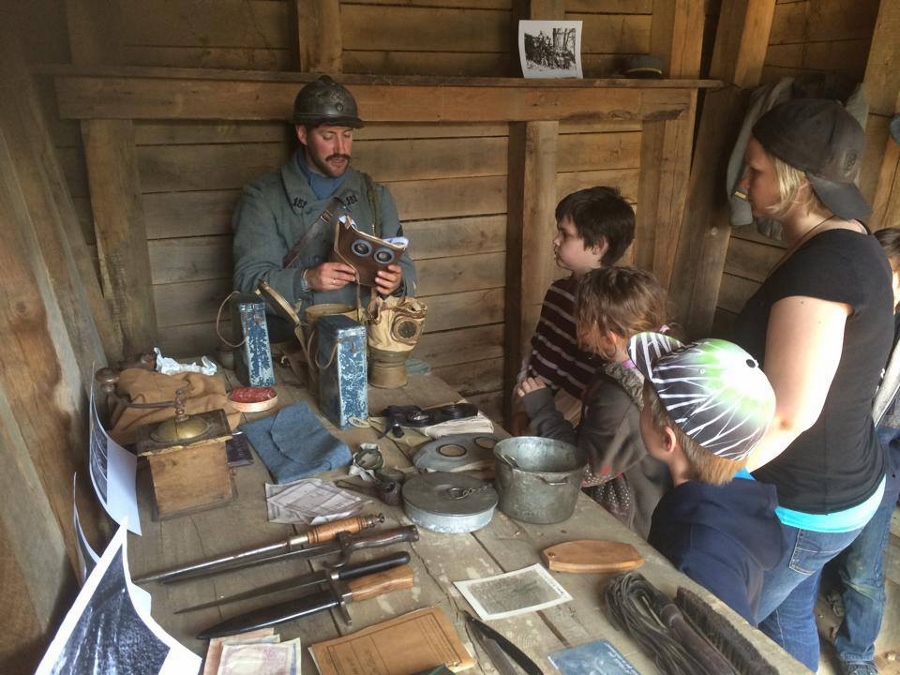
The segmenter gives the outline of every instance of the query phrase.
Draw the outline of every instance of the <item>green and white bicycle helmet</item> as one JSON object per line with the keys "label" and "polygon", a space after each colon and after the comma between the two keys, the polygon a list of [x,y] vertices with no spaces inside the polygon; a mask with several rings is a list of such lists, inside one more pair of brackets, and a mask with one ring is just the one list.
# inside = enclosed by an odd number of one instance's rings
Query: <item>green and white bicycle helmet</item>
{"label": "green and white bicycle helmet", "polygon": [[660,333],[644,332],[631,337],[628,344],[628,353],[637,368],[653,385],[665,409],[682,430],[706,450],[726,459],[743,460],[769,428],[774,415],[775,395],[770,383],[755,359],[738,345],[721,339],[706,339],[686,344]]}

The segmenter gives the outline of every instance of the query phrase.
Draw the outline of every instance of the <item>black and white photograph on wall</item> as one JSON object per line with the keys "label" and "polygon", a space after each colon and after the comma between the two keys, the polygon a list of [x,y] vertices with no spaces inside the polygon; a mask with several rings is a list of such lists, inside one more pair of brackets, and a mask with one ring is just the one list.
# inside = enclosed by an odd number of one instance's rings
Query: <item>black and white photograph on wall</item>
{"label": "black and white photograph on wall", "polygon": [[581,41],[582,21],[543,21],[529,20],[519,22],[518,42],[522,72],[525,78],[582,78],[581,53]]}

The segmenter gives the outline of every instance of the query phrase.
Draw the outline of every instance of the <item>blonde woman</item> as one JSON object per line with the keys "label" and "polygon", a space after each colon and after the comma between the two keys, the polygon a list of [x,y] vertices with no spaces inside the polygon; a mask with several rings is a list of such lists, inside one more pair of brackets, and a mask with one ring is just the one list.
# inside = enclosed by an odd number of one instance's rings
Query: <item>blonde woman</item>
{"label": "blonde woman", "polygon": [[850,544],[875,511],[884,490],[885,458],[871,419],[872,400],[893,339],[891,270],[885,255],[863,222],[871,211],[854,183],[865,143],[864,131],[837,101],[798,99],[777,106],[756,121],[745,155],[746,173],[741,183],[755,215],[765,215],[781,223],[789,248],[737,318],[732,339],[762,364],[776,394],[775,420],[749,458],[748,468],[757,480],[776,485],[788,554],[780,565],[765,574],[758,615],[761,629],[811,670],[818,668],[819,645],[813,611],[823,565]]}

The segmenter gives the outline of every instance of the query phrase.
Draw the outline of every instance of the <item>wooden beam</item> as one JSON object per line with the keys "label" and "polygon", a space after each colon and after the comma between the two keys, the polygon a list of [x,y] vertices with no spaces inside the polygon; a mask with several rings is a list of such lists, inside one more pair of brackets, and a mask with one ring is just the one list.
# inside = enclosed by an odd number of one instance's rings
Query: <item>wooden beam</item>
{"label": "wooden beam", "polygon": [[[530,339],[537,321],[543,296],[553,277],[555,268],[551,243],[555,228],[557,153],[559,125],[556,121],[511,124],[509,145],[506,297],[505,307],[506,353],[504,376],[504,392],[511,392],[523,358],[528,352]],[[510,398],[507,394],[504,404],[505,418],[510,418]]]}
{"label": "wooden beam", "polygon": [[673,273],[677,246],[682,226],[689,174],[686,169],[690,166],[694,137],[694,116],[690,115],[686,120],[650,121],[644,124],[641,142],[641,165],[634,249],[634,265],[655,273],[663,287],[669,287]]}
{"label": "wooden beam", "polygon": [[887,0],[882,0],[875,26],[864,81],[864,86],[869,105],[868,123],[866,128],[867,146],[860,177],[860,188],[871,198],[873,209],[870,225],[875,229],[900,226],[900,149],[889,133],[889,121],[896,114],[900,114],[900,21],[900,3]]}
{"label": "wooden beam", "polygon": [[343,48],[339,0],[295,0],[295,4],[298,27],[300,66],[302,72],[338,74],[342,72],[342,54]]}
{"label": "wooden beam", "polygon": [[113,319],[122,338],[124,356],[139,354],[151,348],[157,339],[157,330],[153,300],[151,272],[145,229],[140,183],[132,122],[125,120],[89,120],[82,124],[83,140],[90,187],[103,290],[111,308]]}
{"label": "wooden beam", "polygon": [[705,17],[705,0],[654,0],[651,25],[651,38],[650,53],[663,61],[663,71],[666,77],[677,79],[690,79],[699,77],[703,41],[702,39]]}
{"label": "wooden beam", "polygon": [[102,0],[65,0],[65,10],[68,32],[69,46],[73,63],[80,65],[120,62],[119,50],[121,46],[119,40],[120,31],[116,30],[120,23],[120,4],[116,2],[106,2]]}
{"label": "wooden beam", "polygon": [[101,368],[109,359],[120,358],[121,344],[117,340],[101,291],[89,250],[86,246],[75,209],[26,65],[9,46],[4,49],[7,67],[0,71],[0,125],[6,131],[11,153],[16,159],[21,189],[63,317],[87,393],[93,378],[92,367]]}
{"label": "wooden beam", "polygon": [[870,114],[890,116],[897,112],[898,96],[900,89],[900,4],[894,0],[881,0],[872,39],[864,81],[864,85]]}
{"label": "wooden beam", "polygon": [[[383,79],[357,76],[340,80],[353,92],[366,122],[508,122],[512,121],[680,119],[689,113],[693,93],[697,88],[716,87],[719,82],[698,80],[534,80],[530,81],[504,78],[397,78],[386,84]],[[65,119],[114,119],[137,120],[168,119],[286,120],[291,118],[293,100],[299,87],[314,78],[301,75],[272,73],[242,74],[237,78],[234,72],[147,68],[143,69],[114,69],[86,74],[70,69],[55,70],[60,116]]]}
{"label": "wooden beam", "polygon": [[75,541],[72,520],[72,472],[85,465],[84,388],[29,211],[19,164],[30,162],[9,143],[6,128],[0,124],[0,222],[0,283],[5,297],[0,306],[0,333],[5,341],[0,353],[0,445],[4,450],[4,468],[0,473],[4,507],[0,519],[0,535],[3,539],[0,566],[4,581],[4,625],[17,628],[0,632],[0,669],[4,672],[31,672],[31,668],[14,668],[35,655],[20,653],[24,645],[46,647],[46,635],[59,618],[60,607],[74,588]]}
{"label": "wooden beam", "polygon": [[743,89],[759,85],[776,0],[737,0],[722,5],[711,67],[712,75],[734,85],[724,89],[707,92],[703,105],[689,183],[684,222],[678,243],[670,293],[678,321],[689,337],[706,337],[711,329],[724,266],[730,231],[724,183],[728,158],[733,147],[746,109],[746,97]]}

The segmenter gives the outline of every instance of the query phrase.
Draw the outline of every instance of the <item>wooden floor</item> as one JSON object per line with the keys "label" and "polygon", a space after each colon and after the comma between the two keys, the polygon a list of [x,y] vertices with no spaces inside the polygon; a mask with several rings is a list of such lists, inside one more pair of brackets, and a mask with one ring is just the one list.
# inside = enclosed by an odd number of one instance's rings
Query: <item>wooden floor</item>
{"label": "wooden floor", "polygon": [[[880,675],[900,675],[900,509],[896,509],[892,519],[891,536],[884,563],[886,579],[887,602],[881,632],[876,643],[876,662]],[[839,626],[840,620],[833,603],[824,596],[819,599],[816,609],[822,646],[822,652],[819,675],[839,675],[837,660],[830,639]]]}

